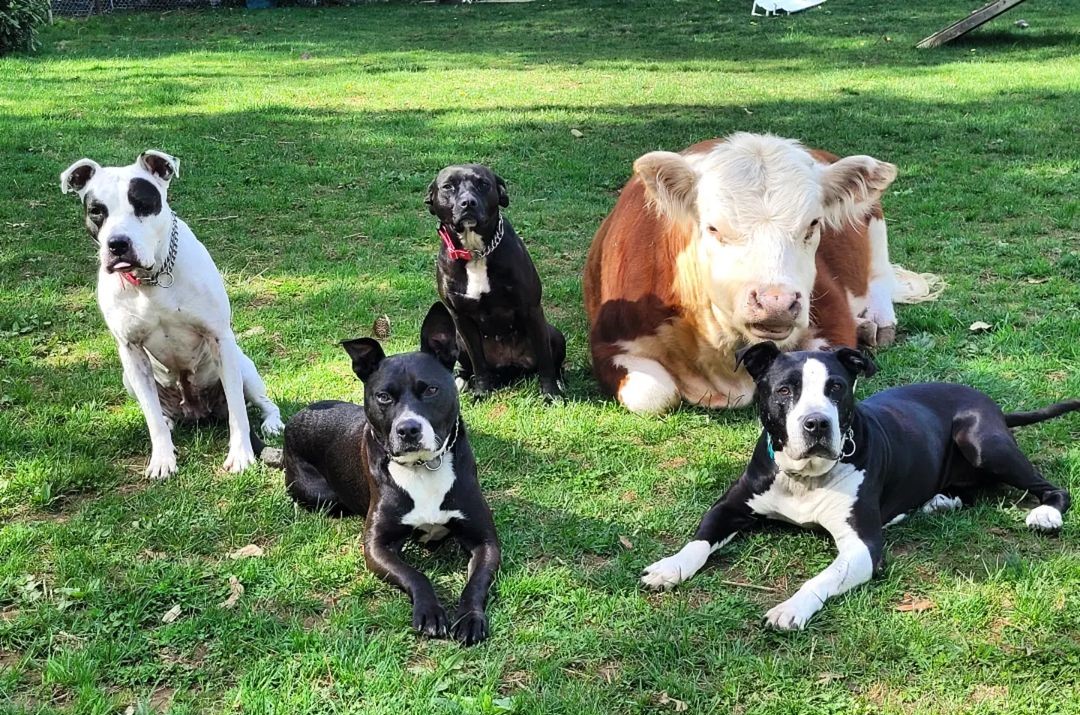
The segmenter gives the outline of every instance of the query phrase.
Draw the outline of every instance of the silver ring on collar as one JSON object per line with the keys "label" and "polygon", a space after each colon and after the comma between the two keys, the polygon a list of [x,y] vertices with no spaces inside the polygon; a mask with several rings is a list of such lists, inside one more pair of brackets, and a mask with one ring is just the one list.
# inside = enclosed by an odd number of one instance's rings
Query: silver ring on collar
{"label": "silver ring on collar", "polygon": [[436,471],[441,468],[444,456],[455,444],[459,433],[461,419],[460,414],[455,421],[454,430],[444,443],[442,447],[430,458],[426,460],[415,462],[406,462],[390,454],[389,449],[378,440],[377,435],[375,438],[385,450],[390,460],[404,466],[423,466],[430,471]]}
{"label": "silver ring on collar", "polygon": [[[841,459],[852,456],[855,452],[857,448],[853,437],[853,431],[849,426],[849,429],[845,432],[842,444]],[[851,448],[847,448],[849,444]]]}

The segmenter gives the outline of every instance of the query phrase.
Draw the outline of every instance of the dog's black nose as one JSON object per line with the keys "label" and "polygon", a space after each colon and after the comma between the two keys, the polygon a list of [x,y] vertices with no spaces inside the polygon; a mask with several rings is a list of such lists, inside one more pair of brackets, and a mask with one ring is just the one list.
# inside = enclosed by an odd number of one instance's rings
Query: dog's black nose
{"label": "dog's black nose", "polygon": [[808,434],[815,437],[820,437],[826,434],[829,429],[830,423],[828,418],[824,415],[819,413],[815,413],[804,418],[802,424],[804,431]]}
{"label": "dog's black nose", "polygon": [[477,199],[472,194],[466,194],[460,198],[459,203],[460,207],[464,209],[471,208],[475,208],[477,205]]}
{"label": "dog's black nose", "polygon": [[115,256],[121,256],[130,250],[130,239],[124,236],[115,236],[110,238],[107,244],[110,253]]}
{"label": "dog's black nose", "polygon": [[417,440],[420,436],[422,429],[420,421],[410,419],[400,422],[396,428],[397,435],[403,440],[408,440],[413,441]]}

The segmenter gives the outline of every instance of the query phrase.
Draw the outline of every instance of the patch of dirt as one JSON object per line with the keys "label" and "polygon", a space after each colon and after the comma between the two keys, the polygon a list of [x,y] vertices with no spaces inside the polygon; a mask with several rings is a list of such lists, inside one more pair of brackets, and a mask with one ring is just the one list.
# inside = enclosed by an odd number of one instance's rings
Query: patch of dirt
{"label": "patch of dirt", "polygon": [[975,704],[990,703],[1003,703],[1007,700],[1008,694],[1008,687],[1000,685],[989,685],[981,684],[975,686],[968,699]]}
{"label": "patch of dirt", "polygon": [[21,655],[17,654],[17,653],[0,650],[0,670],[5,669],[14,668],[21,659]]}

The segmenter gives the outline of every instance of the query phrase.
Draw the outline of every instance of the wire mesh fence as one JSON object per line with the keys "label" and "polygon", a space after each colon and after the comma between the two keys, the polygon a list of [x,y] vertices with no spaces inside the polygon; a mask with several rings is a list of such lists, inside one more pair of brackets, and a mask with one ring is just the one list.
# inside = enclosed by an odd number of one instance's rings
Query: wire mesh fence
{"label": "wire mesh fence", "polygon": [[63,16],[85,16],[108,13],[115,11],[138,10],[160,11],[187,8],[213,8],[222,6],[222,0],[51,0],[51,5],[54,15]]}
{"label": "wire mesh fence", "polygon": [[[115,11],[162,11],[182,9],[210,9],[228,6],[269,7],[272,3],[268,0],[204,0],[51,0],[52,13],[57,16],[78,17],[109,13]],[[303,6],[315,6],[325,4],[325,0],[288,0],[288,5]]]}

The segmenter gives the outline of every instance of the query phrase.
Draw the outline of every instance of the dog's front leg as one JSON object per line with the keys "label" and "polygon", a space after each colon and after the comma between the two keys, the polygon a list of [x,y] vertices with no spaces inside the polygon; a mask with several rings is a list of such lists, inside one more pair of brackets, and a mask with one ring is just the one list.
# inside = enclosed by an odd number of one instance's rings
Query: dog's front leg
{"label": "dog's front leg", "polygon": [[462,542],[470,552],[471,556],[468,567],[469,578],[461,596],[451,629],[455,638],[467,646],[473,645],[486,639],[490,633],[485,608],[488,595],[501,561],[500,547],[493,537],[475,540],[470,538],[461,538]]}
{"label": "dog's front leg", "polygon": [[139,404],[147,424],[150,435],[152,448],[150,460],[145,472],[146,476],[156,479],[165,478],[176,472],[176,456],[169,425],[164,416],[152,367],[145,351],[139,346],[123,340],[118,340],[118,350],[124,372],[126,385]]}
{"label": "dog's front leg", "polygon": [[256,461],[255,455],[251,444],[249,422],[245,402],[242,363],[242,355],[230,330],[216,338],[220,370],[220,377],[227,404],[230,435],[230,448],[223,467],[230,472],[241,472]]}
{"label": "dog's front leg", "polygon": [[640,578],[644,585],[656,589],[669,589],[691,578],[704,566],[710,555],[733,539],[737,532],[755,527],[761,521],[746,504],[752,496],[751,482],[745,473],[706,513],[700,523],[693,539],[678,552],[645,568]]}
{"label": "dog's front leg", "polygon": [[[413,607],[412,624],[414,629],[430,637],[446,637],[449,625],[447,615],[439,601],[430,582],[425,575],[405,562],[401,556],[401,549],[406,537],[395,534],[376,534],[374,529],[369,528],[364,538],[364,556],[369,569],[382,579],[404,591],[410,598]],[[370,513],[368,519],[373,520]]]}
{"label": "dog's front leg", "polygon": [[470,317],[453,311],[452,315],[458,335],[459,335],[467,353],[472,366],[473,372],[470,389],[476,396],[484,396],[490,392],[492,385],[491,371],[483,349],[483,340],[481,332],[475,321]]}
{"label": "dog's front leg", "polygon": [[822,608],[826,600],[849,590],[870,580],[882,556],[883,542],[880,525],[874,533],[858,536],[846,520],[835,528],[825,525],[835,539],[838,550],[838,556],[825,570],[805,583],[793,596],[768,611],[764,618],[768,625],[781,630],[801,630],[815,613]]}
{"label": "dog's front leg", "polygon": [[530,338],[539,374],[541,394],[550,399],[555,399],[562,396],[562,392],[559,382],[558,368],[555,364],[552,352],[551,340],[545,315],[542,307],[538,305],[531,309],[528,316]]}

